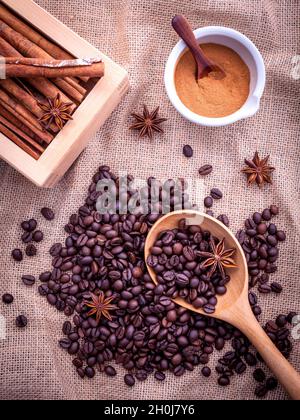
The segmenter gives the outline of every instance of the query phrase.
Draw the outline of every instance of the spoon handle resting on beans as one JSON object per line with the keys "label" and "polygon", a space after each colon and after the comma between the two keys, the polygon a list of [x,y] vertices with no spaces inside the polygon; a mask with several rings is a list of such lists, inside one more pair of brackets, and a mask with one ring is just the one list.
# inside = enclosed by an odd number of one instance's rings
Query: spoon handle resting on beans
{"label": "spoon handle resting on beans", "polygon": [[[219,221],[205,214],[196,211],[182,210],[167,214],[156,222],[149,233],[145,245],[145,259],[147,262],[153,247],[161,233],[170,230],[178,228],[178,224],[182,219],[186,219],[189,225],[196,225],[209,232],[215,237],[220,239],[225,238],[226,249],[236,249],[234,259],[237,267],[228,269],[228,275],[232,278],[227,287],[227,293],[222,296],[218,296],[218,302],[214,313],[205,313],[202,308],[196,309],[193,305],[182,298],[173,299],[177,304],[187,309],[198,313],[202,315],[213,317],[226,322],[237,328],[248,337],[268,366],[273,372],[291,397],[295,400],[300,400],[300,376],[288,361],[277,348],[260,325],[254,315],[250,306],[248,294],[249,292],[249,279],[247,263],[244,252],[236,238],[230,230]],[[148,271],[155,284],[158,283],[155,271],[147,263]]]}

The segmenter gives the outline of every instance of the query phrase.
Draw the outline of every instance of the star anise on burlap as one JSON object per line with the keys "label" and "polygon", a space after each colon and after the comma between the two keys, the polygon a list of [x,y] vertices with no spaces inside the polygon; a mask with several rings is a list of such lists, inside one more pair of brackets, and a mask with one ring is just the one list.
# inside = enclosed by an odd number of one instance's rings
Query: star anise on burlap
{"label": "star anise on burlap", "polygon": [[157,107],[153,112],[150,112],[145,104],[144,107],[143,114],[132,113],[131,116],[136,119],[136,122],[130,126],[130,130],[139,130],[140,132],[139,137],[141,138],[147,136],[152,140],[155,132],[160,133],[164,132],[160,125],[168,119],[158,117],[158,114],[161,107]]}
{"label": "star anise on burlap", "polygon": [[52,98],[47,98],[47,104],[42,103],[38,102],[39,107],[41,108],[44,114],[39,120],[39,121],[45,124],[48,130],[53,122],[61,131],[63,128],[64,124],[68,121],[73,119],[70,113],[70,108],[72,105],[72,103],[64,103],[61,98],[59,93],[55,98],[51,99]]}
{"label": "star anise on burlap", "polygon": [[110,303],[114,300],[115,296],[110,297],[106,298],[104,292],[103,294],[102,290],[98,296],[92,293],[90,293],[91,301],[86,300],[82,303],[87,306],[90,310],[87,315],[90,317],[94,315],[96,315],[96,320],[98,323],[103,315],[106,318],[111,321],[112,319],[111,314],[110,316],[110,311],[118,309],[117,308],[117,306]]}
{"label": "star anise on burlap", "polygon": [[268,164],[270,156],[268,156],[264,159],[260,159],[258,152],[256,152],[252,161],[245,159],[245,164],[246,162],[247,167],[242,170],[242,173],[246,174],[248,178],[248,185],[251,185],[255,183],[261,188],[265,183],[273,184],[272,183],[271,175],[276,169]]}
{"label": "star anise on burlap", "polygon": [[230,249],[225,249],[225,238],[216,245],[213,239],[210,242],[210,246],[213,252],[205,252],[199,251],[196,255],[206,258],[204,262],[200,265],[202,269],[211,267],[207,275],[210,279],[214,273],[219,269],[222,278],[226,278],[225,268],[236,268],[237,266],[233,258],[231,258],[236,251],[234,248]]}

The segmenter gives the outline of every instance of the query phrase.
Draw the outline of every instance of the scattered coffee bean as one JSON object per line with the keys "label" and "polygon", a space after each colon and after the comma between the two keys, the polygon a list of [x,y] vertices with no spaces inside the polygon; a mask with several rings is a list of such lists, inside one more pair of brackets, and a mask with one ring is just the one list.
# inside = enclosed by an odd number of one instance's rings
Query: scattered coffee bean
{"label": "scattered coffee bean", "polygon": [[129,374],[127,374],[124,376],[124,380],[125,384],[129,386],[130,387],[134,386],[135,384],[135,377],[134,379],[133,375]]}
{"label": "scattered coffee bean", "polygon": [[7,293],[3,295],[2,298],[3,303],[7,304],[8,305],[13,303],[14,299],[14,297],[10,294]]}
{"label": "scattered coffee bean", "polygon": [[255,390],[255,395],[259,398],[263,398],[267,395],[268,391],[266,387],[263,385],[258,385]]}
{"label": "scattered coffee bean", "polygon": [[25,244],[27,244],[31,242],[33,238],[33,236],[31,232],[24,232],[21,237],[22,242]]}
{"label": "scattered coffee bean", "polygon": [[35,242],[39,243],[40,242],[44,239],[44,236],[42,232],[38,230],[34,232],[32,236],[32,240]]}
{"label": "scattered coffee bean", "polygon": [[204,201],[204,206],[207,208],[211,208],[213,205],[213,201],[212,197],[209,196],[205,198]]}
{"label": "scattered coffee bean", "polygon": [[283,289],[282,287],[279,283],[275,282],[274,281],[271,285],[271,288],[274,293],[279,294],[281,293]]}
{"label": "scattered coffee bean", "polygon": [[270,379],[267,379],[266,383],[266,387],[268,391],[272,391],[276,389],[278,386],[278,380],[276,378],[272,377],[268,378]]}
{"label": "scattered coffee bean", "polygon": [[15,261],[20,262],[23,260],[23,254],[21,250],[19,249],[14,249],[12,252],[12,256]]}
{"label": "scattered coffee bean", "polygon": [[106,366],[105,368],[105,372],[108,376],[113,377],[117,375],[117,373],[114,367],[110,366]]}
{"label": "scattered coffee bean", "polygon": [[55,215],[52,209],[46,207],[41,209],[41,213],[46,220],[51,221],[55,218]]}
{"label": "scattered coffee bean", "polygon": [[29,286],[33,286],[35,283],[35,277],[30,275],[23,275],[22,277],[22,281],[24,285]]}
{"label": "scattered coffee bean", "polygon": [[199,170],[199,174],[202,176],[206,176],[212,173],[213,169],[214,168],[210,165],[203,165]]}
{"label": "scattered coffee bean", "polygon": [[201,372],[203,376],[207,378],[211,376],[211,369],[209,367],[206,367],[202,368]]}
{"label": "scattered coffee bean", "polygon": [[25,328],[27,326],[28,322],[27,318],[23,315],[19,315],[16,319],[16,326],[19,328]]}
{"label": "scattered coffee bean", "polygon": [[218,380],[218,384],[223,387],[225,387],[230,385],[230,381],[228,377],[229,376],[221,376]]}
{"label": "scattered coffee bean", "polygon": [[157,371],[154,376],[156,380],[157,379],[159,381],[164,381],[166,377],[164,373],[162,372]]}
{"label": "scattered coffee bean", "polygon": [[253,374],[253,376],[255,380],[256,381],[260,383],[264,382],[266,380],[266,376],[262,369],[256,369]]}
{"label": "scattered coffee bean", "polygon": [[29,244],[29,246],[28,244],[25,250],[26,255],[29,257],[31,257],[36,256],[37,252],[37,248],[33,244]]}
{"label": "scattered coffee bean", "polygon": [[223,223],[226,227],[229,227],[230,226],[230,222],[228,216],[224,214],[221,215],[216,218]]}
{"label": "scattered coffee bean", "polygon": [[222,199],[223,195],[223,193],[217,188],[213,188],[210,193],[212,198],[216,200],[218,200]]}
{"label": "scattered coffee bean", "polygon": [[193,150],[191,146],[189,145],[185,145],[183,148],[183,153],[185,157],[190,158],[193,156]]}

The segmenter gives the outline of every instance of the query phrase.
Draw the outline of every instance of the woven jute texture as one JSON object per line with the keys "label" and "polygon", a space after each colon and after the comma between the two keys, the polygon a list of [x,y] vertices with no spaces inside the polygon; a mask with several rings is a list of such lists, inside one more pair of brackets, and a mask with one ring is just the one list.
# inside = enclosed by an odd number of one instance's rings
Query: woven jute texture
{"label": "woven jute texture", "polygon": [[[15,295],[15,303],[8,307],[0,304],[0,310],[7,322],[7,340],[0,340],[0,399],[9,399],[253,399],[254,385],[250,370],[242,376],[233,378],[231,386],[225,389],[218,387],[215,372],[210,379],[203,379],[198,368],[178,379],[169,373],[165,382],[158,382],[152,377],[130,389],[123,384],[123,369],[118,368],[118,377],[111,379],[99,373],[93,381],[81,381],[76,375],[69,356],[58,348],[57,342],[62,336],[61,327],[65,318],[39,296],[36,289],[23,286],[20,278],[23,273],[37,275],[50,267],[49,246],[65,238],[63,227],[72,213],[82,204],[92,175],[100,164],[109,164],[114,171],[127,171],[140,179],[152,175],[162,179],[177,177],[199,178],[197,170],[202,164],[211,163],[214,167],[214,173],[194,189],[194,200],[201,206],[204,195],[215,185],[224,191],[224,199],[214,205],[216,214],[226,213],[230,216],[232,229],[236,231],[253,211],[260,210],[274,203],[279,204],[281,211],[276,223],[288,233],[288,241],[281,246],[279,270],[273,277],[284,285],[284,292],[280,295],[259,296],[263,311],[262,322],[291,310],[300,312],[299,271],[300,208],[299,165],[299,108],[300,82],[294,68],[293,57],[300,53],[300,4],[298,0],[200,0],[146,0],[38,0],[39,4],[128,70],[131,82],[131,91],[57,187],[51,190],[40,190],[3,162],[0,162],[0,295],[9,291]],[[267,70],[267,84],[260,111],[254,118],[220,129],[201,128],[186,121],[174,110],[167,98],[163,83],[164,68],[168,55],[178,39],[169,22],[175,13],[184,13],[195,28],[210,25],[224,25],[241,31],[251,38],[263,54]],[[169,119],[165,126],[165,134],[152,142],[146,139],[139,141],[135,133],[128,131],[130,112],[140,109],[145,102],[151,108],[161,105],[161,115]],[[20,222],[30,217],[37,217],[45,234],[45,240],[38,248],[38,256],[18,264],[11,261],[10,251],[20,244]],[[273,185],[260,190],[256,187],[247,188],[244,177],[240,172],[245,157],[251,158],[257,149],[262,155],[271,154],[271,162],[276,168]],[[39,209],[45,205],[56,209],[55,222],[42,222]],[[28,328],[20,332],[14,325],[14,318],[22,312],[29,318]],[[291,362],[300,371],[300,341],[295,341]],[[182,146],[188,143],[195,149],[194,157],[188,160],[182,156]],[[281,388],[268,395],[268,399],[285,399],[287,394]],[[218,355],[216,351],[210,365],[214,367]]]}

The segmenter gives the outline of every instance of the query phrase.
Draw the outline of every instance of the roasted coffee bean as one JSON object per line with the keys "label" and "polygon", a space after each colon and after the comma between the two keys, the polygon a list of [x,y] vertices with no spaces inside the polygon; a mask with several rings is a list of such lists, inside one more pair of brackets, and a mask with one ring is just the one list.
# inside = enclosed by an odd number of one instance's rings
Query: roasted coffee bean
{"label": "roasted coffee bean", "polygon": [[271,285],[271,287],[272,291],[276,293],[276,294],[280,294],[281,293],[283,289],[281,285],[279,283],[275,282],[274,281]]}
{"label": "roasted coffee bean", "polygon": [[55,215],[52,209],[45,207],[41,209],[41,213],[44,218],[49,221],[50,221],[54,220],[55,216]]}
{"label": "roasted coffee bean", "polygon": [[244,357],[247,364],[247,365],[253,367],[251,366],[256,366],[257,364],[257,360],[255,356],[251,353],[247,353]]}
{"label": "roasted coffee bean", "polygon": [[229,227],[230,226],[230,222],[228,216],[224,214],[221,215],[216,218],[223,223],[226,227]]}
{"label": "roasted coffee bean", "polygon": [[212,208],[213,206],[213,201],[212,197],[209,196],[205,198],[204,201],[204,206],[207,208]]}
{"label": "roasted coffee bean", "polygon": [[218,380],[218,384],[223,387],[225,387],[230,385],[230,381],[228,377],[229,376],[221,376]]}
{"label": "roasted coffee bean", "polygon": [[223,198],[223,193],[217,188],[213,188],[210,193],[212,198],[216,200],[219,200]]}
{"label": "roasted coffee bean", "polygon": [[28,325],[28,321],[26,317],[27,316],[21,315],[19,315],[16,319],[16,324],[17,328],[24,328]]}
{"label": "roasted coffee bean", "polygon": [[278,315],[278,317],[276,319],[276,325],[280,328],[282,328],[286,326],[287,322],[287,318],[286,316],[281,314],[282,315]]}
{"label": "roasted coffee bean", "polygon": [[11,254],[14,260],[18,262],[21,262],[23,259],[23,254],[21,250],[19,249],[14,249]]}
{"label": "roasted coffee bean", "polygon": [[3,295],[2,298],[3,303],[8,305],[13,303],[14,299],[13,295],[7,293]]}
{"label": "roasted coffee bean", "polygon": [[185,145],[183,148],[183,153],[185,157],[190,158],[193,156],[193,150],[191,146],[189,145]]}
{"label": "roasted coffee bean", "polygon": [[85,374],[88,378],[92,379],[95,375],[96,373],[93,367],[86,367],[85,370]]}
{"label": "roasted coffee bean", "polygon": [[49,252],[52,257],[56,257],[59,256],[62,251],[63,247],[61,243],[57,243],[55,244],[51,247]]}
{"label": "roasted coffee bean", "polygon": [[37,249],[35,245],[31,244],[27,245],[27,246],[25,250],[26,255],[29,257],[31,257],[36,256],[37,252]]}
{"label": "roasted coffee bean", "polygon": [[113,377],[117,375],[117,373],[115,369],[116,368],[114,368],[111,366],[106,366],[105,368],[105,372],[108,376]]}
{"label": "roasted coffee bean", "polygon": [[21,239],[24,244],[28,244],[29,243],[33,240],[33,236],[31,232],[24,232],[21,237]]}
{"label": "roasted coffee bean", "polygon": [[62,330],[64,335],[69,335],[71,333],[72,329],[72,324],[68,321],[66,321],[63,325],[63,326]]}
{"label": "roasted coffee bean", "polygon": [[156,371],[154,377],[155,375],[155,379],[157,379],[159,381],[164,381],[166,377],[166,375],[162,372]]}
{"label": "roasted coffee bean", "polygon": [[258,385],[255,390],[255,395],[259,398],[263,398],[267,395],[268,391],[268,389],[263,385]]}
{"label": "roasted coffee bean", "polygon": [[124,377],[124,381],[127,386],[131,387],[135,385],[135,377],[134,379],[133,375],[129,374],[126,374]]}
{"label": "roasted coffee bean", "polygon": [[276,389],[278,386],[278,380],[276,378],[272,377],[271,377],[267,379],[266,383],[266,387],[268,391],[272,391]]}
{"label": "roasted coffee bean", "polygon": [[272,215],[270,209],[266,209],[262,212],[262,216],[263,220],[268,221],[270,221],[272,217]]}
{"label": "roasted coffee bean", "polygon": [[40,231],[38,230],[34,232],[32,236],[32,239],[33,241],[38,243],[42,241],[44,237],[43,233]]}
{"label": "roasted coffee bean", "polygon": [[253,372],[253,376],[255,380],[256,381],[260,383],[264,382],[266,378],[266,376],[262,369],[257,369]]}
{"label": "roasted coffee bean", "polygon": [[35,280],[36,281],[34,276],[28,275],[23,275],[22,277],[22,281],[24,285],[29,286],[33,286],[35,284]]}
{"label": "roasted coffee bean", "polygon": [[202,368],[201,372],[204,377],[209,378],[211,375],[211,369],[209,367],[206,367]]}
{"label": "roasted coffee bean", "polygon": [[201,176],[205,176],[208,175],[212,173],[213,169],[212,165],[204,165],[199,169],[199,173]]}

